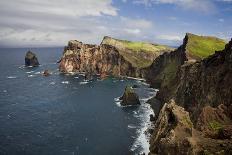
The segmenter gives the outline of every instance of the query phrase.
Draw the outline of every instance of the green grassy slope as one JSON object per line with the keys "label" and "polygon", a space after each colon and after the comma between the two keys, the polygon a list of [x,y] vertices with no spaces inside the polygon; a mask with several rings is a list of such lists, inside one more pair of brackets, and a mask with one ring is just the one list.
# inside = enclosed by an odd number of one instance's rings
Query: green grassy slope
{"label": "green grassy slope", "polygon": [[214,54],[215,51],[222,50],[224,49],[226,42],[227,41],[214,37],[204,36],[200,36],[188,33],[187,32],[188,40],[188,41],[186,49],[189,56],[197,59],[201,59],[209,56],[210,55]]}
{"label": "green grassy slope", "polygon": [[173,50],[173,49],[167,46],[155,44],[148,43],[142,42],[134,42],[123,40],[116,39],[108,37],[104,37],[102,44],[105,44],[110,45],[116,47],[119,51],[120,54],[135,67],[140,68],[144,68],[150,66],[155,58],[161,54],[165,51],[169,52],[169,51]]}

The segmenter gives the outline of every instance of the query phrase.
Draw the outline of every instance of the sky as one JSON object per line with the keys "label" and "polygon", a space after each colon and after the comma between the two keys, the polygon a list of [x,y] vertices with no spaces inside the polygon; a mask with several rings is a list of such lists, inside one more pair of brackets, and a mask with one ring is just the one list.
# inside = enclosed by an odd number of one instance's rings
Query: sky
{"label": "sky", "polygon": [[177,46],[181,44],[186,32],[188,32],[200,35],[216,36],[223,39],[229,40],[232,36],[232,0],[0,0],[0,47],[46,47],[65,46],[69,40],[78,40],[87,43],[100,44],[104,36],[109,36],[120,39],[124,39],[134,41],[141,41]]}

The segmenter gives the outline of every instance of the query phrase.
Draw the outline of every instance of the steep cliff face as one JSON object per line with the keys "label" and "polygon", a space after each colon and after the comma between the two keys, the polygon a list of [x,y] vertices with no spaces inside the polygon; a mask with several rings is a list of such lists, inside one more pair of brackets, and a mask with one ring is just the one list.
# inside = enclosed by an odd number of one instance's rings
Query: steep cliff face
{"label": "steep cliff face", "polygon": [[[172,82],[164,86],[165,81],[161,81],[160,90],[157,96],[163,103],[168,102],[172,99],[174,99],[178,106],[185,108],[189,113],[191,121],[193,124],[193,129],[194,133],[192,137],[195,142],[195,146],[196,150],[190,153],[181,151],[181,144],[176,149],[180,152],[177,154],[192,154],[196,153],[199,154],[203,153],[212,154],[219,153],[228,154],[232,154],[232,145],[231,141],[232,135],[232,81],[232,39],[225,47],[225,49],[221,51],[217,51],[209,57],[197,62],[192,62],[188,61],[181,65],[174,76]],[[155,145],[151,145],[151,153],[157,153],[155,150],[169,147],[169,143],[165,143],[164,146]],[[159,133],[155,133],[151,139],[151,144],[156,140],[156,134],[160,135]],[[159,117],[165,117],[166,114],[161,111]],[[161,154],[169,154],[164,152],[158,152]],[[180,134],[179,136],[175,137],[177,139],[181,138]],[[159,121],[159,118],[156,122],[156,125]],[[183,110],[179,110],[180,114]],[[170,130],[166,132],[168,135]],[[176,141],[174,141],[175,146],[176,146]],[[168,66],[167,63],[164,68]]]}
{"label": "steep cliff face", "polygon": [[[123,76],[142,77],[141,70],[143,68],[149,66],[156,57],[164,52],[165,50],[169,52],[170,48],[146,43],[142,43],[128,42],[106,37],[105,36],[100,46],[94,45],[84,44],[81,42],[73,40],[74,41],[69,41],[68,46],[64,50],[63,57],[61,58],[59,70],[62,72],[68,73],[73,72],[87,72],[93,74],[104,74],[116,76]],[[134,48],[129,48],[132,46]],[[157,50],[154,49],[157,48]]]}
{"label": "steep cliff face", "polygon": [[[228,107],[231,106],[232,100],[232,51],[231,46],[232,48],[232,42],[228,43],[223,51],[219,51],[205,59],[199,62],[190,64],[187,63],[181,67],[178,77],[179,80],[177,89],[175,95],[176,101],[192,113],[192,117],[197,117],[200,112],[202,107],[209,105],[213,107],[216,107],[222,104]],[[194,118],[195,122],[197,118]]]}
{"label": "steep cliff face", "polygon": [[134,67],[120,55],[118,51],[115,47],[108,45],[103,45],[99,46],[95,45],[84,44],[78,41],[70,41],[68,45],[65,49],[63,56],[61,59],[59,68],[61,72],[69,73],[72,72],[87,72],[93,74],[107,74],[117,76],[123,75],[128,76],[139,76],[139,71]]}
{"label": "steep cliff face", "polygon": [[168,86],[170,86],[175,78],[178,70],[179,70],[180,66],[184,64],[184,63],[187,59],[185,50],[186,52],[187,36],[186,38],[185,36],[183,45],[181,46],[177,49],[171,52],[166,52],[163,54],[159,56],[153,61],[152,65],[144,69],[143,68],[143,73],[144,77],[147,81],[149,83],[155,88],[161,88],[159,87],[165,88]]}

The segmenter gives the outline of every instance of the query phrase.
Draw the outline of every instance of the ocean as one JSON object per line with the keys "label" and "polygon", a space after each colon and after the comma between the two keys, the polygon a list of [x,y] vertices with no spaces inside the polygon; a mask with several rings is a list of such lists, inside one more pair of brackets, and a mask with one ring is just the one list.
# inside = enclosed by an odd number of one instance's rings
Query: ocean
{"label": "ocean", "polygon": [[[63,48],[32,48],[31,50],[36,54],[41,65],[35,68],[24,67],[24,57],[29,48],[13,48],[9,49],[0,49],[0,146],[0,155],[15,155],[99,155],[119,155],[138,154],[142,152],[148,153],[149,149],[148,139],[144,133],[149,123],[149,115],[153,113],[149,105],[144,103],[150,98],[155,95],[155,90],[150,88],[148,85],[138,80],[126,79],[109,78],[105,80],[101,80],[96,77],[91,81],[85,81],[83,75],[68,75],[60,74],[58,70],[58,64],[56,63],[62,55]],[[141,106],[121,107],[118,98],[123,94],[125,86],[137,84],[139,88],[135,89],[139,96],[142,103]],[[52,74],[46,78],[40,74],[47,68]]]}

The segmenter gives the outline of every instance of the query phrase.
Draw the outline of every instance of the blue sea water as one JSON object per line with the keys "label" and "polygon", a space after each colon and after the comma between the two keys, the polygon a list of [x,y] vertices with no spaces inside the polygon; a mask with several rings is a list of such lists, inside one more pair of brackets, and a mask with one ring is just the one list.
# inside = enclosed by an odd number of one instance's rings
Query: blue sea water
{"label": "blue sea water", "polygon": [[[12,49],[0,49],[0,146],[0,154],[13,155],[105,155],[120,155],[137,154],[141,152],[147,152],[149,146],[144,132],[149,122],[149,116],[152,112],[149,105],[143,103],[154,94],[154,90],[145,84],[137,80],[122,79],[110,78],[102,81],[96,78],[92,81],[86,82],[82,75],[64,75],[59,73],[57,62],[62,55],[63,48],[38,48],[32,49],[37,55],[41,66],[34,68],[24,68],[24,56],[28,49],[18,48]],[[134,85],[135,83],[141,87],[136,89],[142,102],[142,106],[122,107],[118,106],[118,97],[122,95],[126,85]],[[53,73],[48,78],[40,75],[46,69]]]}

